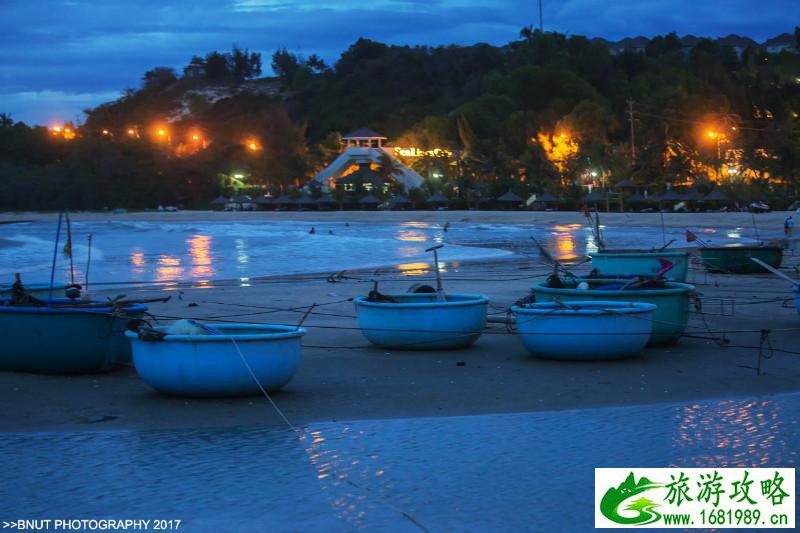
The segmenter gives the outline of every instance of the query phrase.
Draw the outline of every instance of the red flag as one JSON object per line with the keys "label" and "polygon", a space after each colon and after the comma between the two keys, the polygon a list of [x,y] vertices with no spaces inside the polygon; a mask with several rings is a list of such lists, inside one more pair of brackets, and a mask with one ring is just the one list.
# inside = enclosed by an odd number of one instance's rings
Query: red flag
{"label": "red flag", "polygon": [[686,241],[689,243],[696,241],[698,239],[697,235],[690,231],[691,230],[686,230]]}
{"label": "red flag", "polygon": [[657,274],[658,277],[661,277],[667,272],[674,268],[675,264],[662,258],[658,258],[658,260],[662,268],[661,268]]}

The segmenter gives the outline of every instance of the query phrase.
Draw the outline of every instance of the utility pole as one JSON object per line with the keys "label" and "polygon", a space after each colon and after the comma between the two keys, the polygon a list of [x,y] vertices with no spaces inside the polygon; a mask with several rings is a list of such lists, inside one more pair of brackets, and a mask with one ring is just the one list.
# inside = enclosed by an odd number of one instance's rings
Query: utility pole
{"label": "utility pole", "polygon": [[542,0],[539,0],[539,26],[540,32],[544,33],[543,32],[543,15]]}
{"label": "utility pole", "polygon": [[632,167],[635,163],[636,158],[635,139],[635,129],[634,106],[634,100],[630,98],[627,100],[628,108],[627,112],[630,125],[630,137],[631,159],[630,163]]}

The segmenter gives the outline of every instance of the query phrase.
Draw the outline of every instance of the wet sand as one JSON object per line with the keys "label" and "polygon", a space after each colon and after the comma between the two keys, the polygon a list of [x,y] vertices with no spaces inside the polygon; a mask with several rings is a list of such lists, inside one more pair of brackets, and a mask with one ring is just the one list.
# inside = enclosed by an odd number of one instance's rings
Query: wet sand
{"label": "wet sand", "polygon": [[[300,372],[284,391],[274,394],[274,400],[293,423],[535,411],[697,400],[708,398],[763,395],[800,390],[800,355],[780,353],[762,361],[764,375],[756,375],[757,360],[760,330],[768,327],[772,346],[796,352],[800,317],[795,310],[787,284],[770,275],[740,276],[711,275],[695,265],[689,277],[703,296],[703,315],[692,314],[688,332],[696,338],[683,338],[675,345],[647,349],[639,358],[615,362],[555,362],[530,358],[504,325],[493,324],[471,349],[439,352],[388,351],[369,346],[356,327],[353,304],[345,300],[368,292],[373,278],[380,279],[382,292],[404,292],[412,283],[434,282],[430,272],[348,272],[349,279],[330,284],[325,274],[251,280],[248,287],[238,282],[222,282],[213,288],[173,290],[171,302],[151,305],[151,312],[160,318],[193,317],[211,322],[215,320],[297,324],[305,309],[286,309],[321,304],[303,325],[308,328]],[[94,430],[250,426],[283,423],[264,397],[207,400],[172,398],[155,393],[129,368],[103,375],[62,377],[0,372],[0,431]],[[446,289],[452,292],[477,292],[490,297],[490,313],[501,318],[509,305],[527,293],[532,283],[545,278],[549,269],[526,259],[465,264],[443,275]],[[572,217],[576,214],[468,213],[470,217],[494,217],[492,221],[520,221],[533,216]],[[136,298],[163,296],[163,290],[141,288],[94,293],[95,298],[123,293]],[[400,217],[417,220],[424,216],[443,220],[452,213],[373,213],[363,217]],[[725,331],[729,343],[722,348],[708,331]],[[798,266],[800,257],[786,256],[785,266]],[[321,213],[292,214],[318,220]],[[276,215],[257,213],[253,217],[271,217]]]}

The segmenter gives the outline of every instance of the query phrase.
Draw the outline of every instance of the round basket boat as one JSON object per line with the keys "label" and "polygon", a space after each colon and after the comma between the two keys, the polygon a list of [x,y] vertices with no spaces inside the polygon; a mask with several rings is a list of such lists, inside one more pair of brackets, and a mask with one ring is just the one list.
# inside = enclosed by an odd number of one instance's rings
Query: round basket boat
{"label": "round basket boat", "polygon": [[404,350],[436,350],[461,348],[470,346],[479,338],[486,324],[488,299],[481,295],[463,294],[447,294],[444,302],[437,301],[436,294],[427,293],[423,294],[404,294],[390,295],[397,303],[367,301],[365,297],[354,298],[359,326],[364,336],[373,344],[380,347]]}
{"label": "round basket boat", "polygon": [[[142,341],[135,332],[126,332],[127,337],[131,339],[134,363],[139,376],[149,385],[160,392],[180,396],[209,397],[240,396],[260,394],[259,383],[267,391],[277,390],[286,385],[298,371],[301,355],[301,338],[307,331],[289,326],[245,324],[212,324],[222,335],[167,335],[160,341]],[[158,331],[166,331],[167,327],[158,327]]]}
{"label": "round basket boat", "polygon": [[589,254],[592,260],[592,266],[599,276],[604,278],[615,277],[654,276],[664,268],[658,259],[662,259],[674,264],[674,267],[664,274],[665,278],[672,281],[685,282],[688,276],[689,258],[688,252],[669,252],[613,250]]}
{"label": "round basket boat", "polygon": [[795,293],[795,303],[796,309],[800,315],[800,290],[796,290]]}
{"label": "round basket boat", "polygon": [[[603,287],[618,285],[620,280],[608,279],[579,278],[563,288],[548,287],[545,282],[536,283],[533,288],[538,302],[557,300],[562,302],[585,301],[643,302],[653,304],[657,306],[653,316],[653,329],[649,344],[654,345],[666,344],[676,341],[684,332],[688,323],[689,313],[689,298],[695,289],[693,285],[675,282],[664,282],[664,288],[655,289],[609,290]],[[589,286],[589,290],[579,290],[576,285],[585,281]]]}
{"label": "round basket boat", "polygon": [[531,355],[544,358],[570,360],[594,360],[627,358],[637,355],[648,344],[652,332],[653,318],[656,305],[648,303],[609,301],[577,301],[567,303],[551,302],[527,304],[511,307],[516,319],[517,336]]}
{"label": "round basket boat", "polygon": [[91,307],[86,304],[79,308],[74,301],[66,299],[53,299],[51,307],[27,307],[6,305],[0,301],[0,336],[3,340],[0,350],[0,370],[6,370],[53,374],[72,374],[105,372],[131,360],[131,347],[124,334],[128,321],[142,317],[148,307],[137,303],[120,309],[113,309],[102,304]]}
{"label": "round basket boat", "polygon": [[782,264],[783,250],[780,246],[754,246],[738,244],[715,247],[702,247],[698,249],[702,263],[709,272],[727,274],[750,274],[767,273],[770,272],[751,259],[756,258],[777,269]]}

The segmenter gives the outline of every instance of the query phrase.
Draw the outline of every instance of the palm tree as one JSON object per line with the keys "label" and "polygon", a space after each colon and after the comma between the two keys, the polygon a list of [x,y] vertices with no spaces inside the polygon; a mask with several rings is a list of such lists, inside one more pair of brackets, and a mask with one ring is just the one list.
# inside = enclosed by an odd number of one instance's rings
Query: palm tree
{"label": "palm tree", "polygon": [[379,167],[376,172],[387,181],[394,182],[398,176],[402,174],[402,169],[398,162],[387,153],[384,152],[380,154],[378,163]]}

